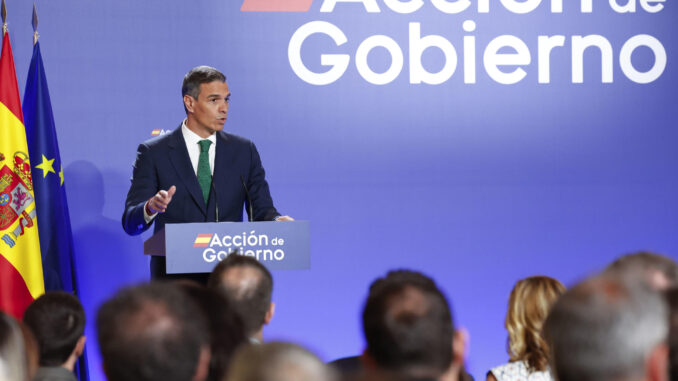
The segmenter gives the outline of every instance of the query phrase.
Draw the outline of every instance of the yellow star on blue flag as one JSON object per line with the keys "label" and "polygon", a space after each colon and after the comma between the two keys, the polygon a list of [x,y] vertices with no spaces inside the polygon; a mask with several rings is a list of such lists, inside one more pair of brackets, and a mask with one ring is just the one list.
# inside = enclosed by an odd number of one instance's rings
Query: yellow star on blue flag
{"label": "yellow star on blue flag", "polygon": [[43,177],[44,179],[47,175],[47,174],[51,172],[56,174],[56,173],[53,167],[53,163],[55,159],[48,160],[43,154],[42,156],[42,163],[35,166],[35,168],[42,169],[43,171]]}

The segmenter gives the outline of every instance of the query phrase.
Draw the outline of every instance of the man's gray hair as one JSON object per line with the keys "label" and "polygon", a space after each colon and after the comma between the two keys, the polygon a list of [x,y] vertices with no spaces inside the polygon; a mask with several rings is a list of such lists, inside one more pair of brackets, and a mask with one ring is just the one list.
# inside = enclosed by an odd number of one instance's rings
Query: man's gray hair
{"label": "man's gray hair", "polygon": [[[195,99],[198,99],[201,84],[213,82],[213,81],[226,82],[226,76],[218,70],[212,67],[202,65],[204,66],[199,66],[192,69],[185,75],[182,84],[182,98],[187,95]],[[188,111],[184,105],[185,112],[188,113]]]}
{"label": "man's gray hair", "polygon": [[623,276],[643,275],[650,285],[657,289],[661,289],[678,286],[678,263],[669,257],[664,255],[648,251],[640,251],[624,255],[618,258],[605,269],[605,272],[609,274],[620,274]]}
{"label": "man's gray hair", "polygon": [[567,291],[556,303],[545,323],[544,329],[547,340],[551,346],[551,360],[553,373],[559,381],[595,381],[626,380],[644,374],[646,357],[658,345],[666,342],[668,333],[668,311],[664,300],[659,293],[649,288],[648,284],[637,278],[606,275],[586,280]]}

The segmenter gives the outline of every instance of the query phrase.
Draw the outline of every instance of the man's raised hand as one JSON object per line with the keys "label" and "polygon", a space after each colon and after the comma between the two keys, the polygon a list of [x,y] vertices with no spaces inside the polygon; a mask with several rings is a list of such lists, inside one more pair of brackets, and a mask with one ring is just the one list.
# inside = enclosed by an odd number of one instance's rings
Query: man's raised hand
{"label": "man's raised hand", "polygon": [[156,213],[164,213],[168,205],[171,201],[173,196],[176,191],[176,186],[172,185],[168,190],[161,190],[148,200],[146,205],[148,214],[152,215]]}

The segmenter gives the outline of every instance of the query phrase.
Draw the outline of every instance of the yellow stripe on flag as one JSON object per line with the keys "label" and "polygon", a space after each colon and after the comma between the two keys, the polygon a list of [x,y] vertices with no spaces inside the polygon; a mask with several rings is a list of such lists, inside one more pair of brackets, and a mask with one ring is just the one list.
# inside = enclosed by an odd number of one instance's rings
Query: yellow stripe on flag
{"label": "yellow stripe on flag", "polygon": [[[9,212],[7,203],[0,210],[0,227],[11,222],[11,224],[0,231],[0,254],[6,258],[22,276],[32,296],[36,298],[44,293],[44,286],[37,221],[37,216],[28,219]],[[5,200],[9,199],[12,190],[16,190],[16,186],[12,186],[10,180],[20,177],[15,171],[27,168],[30,174],[27,145],[24,125],[4,104],[0,102],[0,158],[5,158],[0,162],[0,173],[5,173],[4,177],[0,174],[0,197],[5,194]],[[34,197],[31,184],[26,184],[31,188],[27,190],[31,200],[25,202],[23,212],[30,216],[35,210]],[[18,168],[15,164],[15,157],[26,161],[24,167]],[[6,167],[11,170],[10,174],[1,171]],[[16,198],[9,201],[15,202]],[[26,178],[21,179],[26,182]],[[0,200],[0,204],[4,201]],[[9,242],[13,242],[12,246]]]}

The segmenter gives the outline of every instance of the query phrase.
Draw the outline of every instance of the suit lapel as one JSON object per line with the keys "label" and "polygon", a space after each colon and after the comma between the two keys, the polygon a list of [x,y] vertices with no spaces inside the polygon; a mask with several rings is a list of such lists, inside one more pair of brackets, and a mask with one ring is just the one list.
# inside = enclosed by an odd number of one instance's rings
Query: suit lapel
{"label": "suit lapel", "polygon": [[173,136],[169,145],[170,150],[169,157],[179,177],[195,202],[205,216],[207,213],[206,206],[203,198],[201,189],[193,169],[180,126],[173,132]]}

